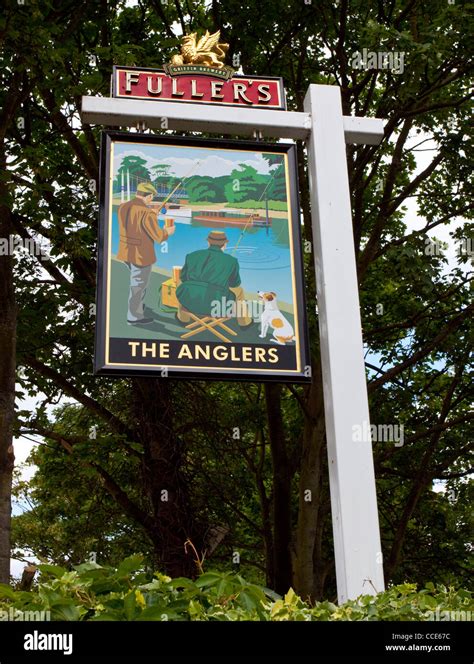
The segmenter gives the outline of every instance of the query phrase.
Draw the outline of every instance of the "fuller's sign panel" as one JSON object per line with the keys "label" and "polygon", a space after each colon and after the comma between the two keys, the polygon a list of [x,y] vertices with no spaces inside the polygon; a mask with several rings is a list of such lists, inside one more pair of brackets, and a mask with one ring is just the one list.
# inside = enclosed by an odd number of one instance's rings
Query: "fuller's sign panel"
{"label": "fuller's sign panel", "polygon": [[284,90],[281,78],[235,75],[230,68],[223,69],[194,65],[171,66],[167,65],[166,70],[132,67],[114,67],[112,93],[113,97],[167,101],[182,101],[196,103],[218,104],[256,108],[265,108],[285,110],[286,106]]}
{"label": "fuller's sign panel", "polygon": [[103,132],[101,154],[100,226],[95,369],[98,374],[176,376],[206,378],[296,381],[310,380],[302,269],[299,206],[294,145]]}

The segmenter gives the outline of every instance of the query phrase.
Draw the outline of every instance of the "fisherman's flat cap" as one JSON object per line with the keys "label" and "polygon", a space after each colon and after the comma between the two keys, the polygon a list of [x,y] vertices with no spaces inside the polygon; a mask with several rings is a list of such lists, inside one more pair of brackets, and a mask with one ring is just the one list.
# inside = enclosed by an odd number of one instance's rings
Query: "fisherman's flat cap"
{"label": "fisherman's flat cap", "polygon": [[222,231],[211,231],[207,237],[208,241],[212,244],[218,244],[222,245],[228,242],[228,239],[226,233]]}
{"label": "fisherman's flat cap", "polygon": [[140,183],[137,188],[137,193],[149,195],[150,194],[156,195],[157,191],[154,186],[150,183]]}

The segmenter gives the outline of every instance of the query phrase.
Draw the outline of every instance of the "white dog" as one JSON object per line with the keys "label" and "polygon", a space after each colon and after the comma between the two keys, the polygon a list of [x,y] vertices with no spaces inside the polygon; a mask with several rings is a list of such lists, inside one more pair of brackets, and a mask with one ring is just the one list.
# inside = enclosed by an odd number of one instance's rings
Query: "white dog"
{"label": "white dog", "polygon": [[265,338],[270,326],[273,331],[273,340],[280,345],[284,345],[294,339],[294,330],[290,323],[280,311],[277,304],[276,293],[272,292],[268,292],[258,291],[259,298],[264,302],[264,310],[261,316],[261,331],[260,338]]}

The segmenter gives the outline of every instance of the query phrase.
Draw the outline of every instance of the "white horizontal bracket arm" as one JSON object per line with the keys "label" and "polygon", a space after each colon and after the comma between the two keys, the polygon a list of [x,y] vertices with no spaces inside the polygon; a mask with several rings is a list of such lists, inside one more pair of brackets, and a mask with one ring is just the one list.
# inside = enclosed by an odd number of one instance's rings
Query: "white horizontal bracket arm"
{"label": "white horizontal bracket arm", "polygon": [[381,141],[384,135],[384,120],[377,118],[373,118],[350,116],[343,116],[343,122],[345,141],[347,143],[363,144],[378,145]]}
{"label": "white horizontal bracket arm", "polygon": [[[154,129],[187,130],[252,136],[256,130],[261,132],[262,136],[277,138],[286,138],[306,140],[310,134],[311,124],[311,116],[307,113],[302,112],[217,106],[213,104],[198,104],[182,102],[171,102],[84,96],[82,100],[81,116],[84,122],[118,127],[125,126],[137,126],[137,122],[144,122],[148,128]],[[357,143],[378,144],[383,136],[383,121],[379,119],[344,116],[345,139],[347,143]]]}
{"label": "white horizontal bracket arm", "polygon": [[[308,136],[311,124],[309,114],[265,109],[254,109],[182,102],[144,101],[132,99],[104,98],[87,96],[82,98],[82,119],[91,124],[102,124],[112,126],[136,126],[138,120],[145,121],[148,127],[154,129],[186,130],[243,135],[252,135],[256,130],[268,137],[284,137],[296,139],[304,139]],[[163,126],[165,118],[167,126]]]}

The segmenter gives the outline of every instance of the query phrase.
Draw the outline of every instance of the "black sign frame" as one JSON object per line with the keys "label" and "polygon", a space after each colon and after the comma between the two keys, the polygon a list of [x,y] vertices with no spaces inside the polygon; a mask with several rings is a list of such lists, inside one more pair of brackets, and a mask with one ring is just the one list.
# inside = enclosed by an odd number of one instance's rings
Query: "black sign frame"
{"label": "black sign frame", "polygon": [[[272,143],[249,141],[166,136],[116,131],[103,131],[101,139],[99,197],[99,228],[96,303],[96,323],[94,369],[95,375],[166,377],[205,380],[219,380],[297,383],[311,383],[311,367],[304,286],[303,260],[296,153],[296,144]],[[121,143],[195,147],[228,150],[243,150],[286,155],[287,188],[289,192],[288,211],[289,233],[291,237],[294,303],[295,310],[294,325],[297,341],[296,352],[296,368],[289,370],[257,366],[238,369],[234,366],[215,362],[204,367],[192,363],[177,365],[164,363],[157,364],[130,362],[124,363],[110,361],[110,344],[107,335],[107,323],[109,315],[107,295],[110,283],[109,263],[111,259],[112,190],[111,147],[115,142]],[[190,341],[186,343],[211,347],[214,354],[216,343]],[[287,353],[288,346],[275,346],[278,357]],[[133,327],[127,344],[135,342]],[[236,356],[242,350],[238,344],[232,344],[236,349]],[[158,337],[156,343],[161,344]]]}

